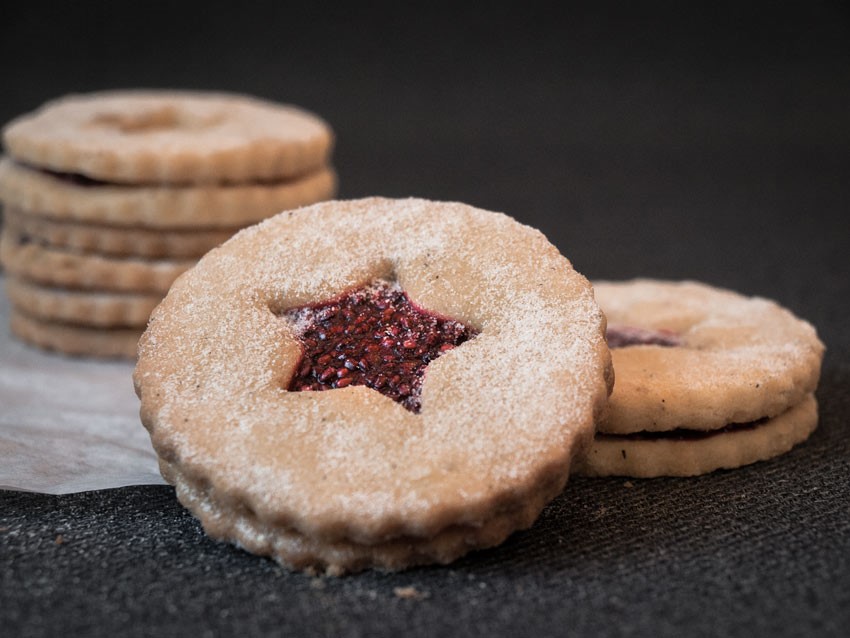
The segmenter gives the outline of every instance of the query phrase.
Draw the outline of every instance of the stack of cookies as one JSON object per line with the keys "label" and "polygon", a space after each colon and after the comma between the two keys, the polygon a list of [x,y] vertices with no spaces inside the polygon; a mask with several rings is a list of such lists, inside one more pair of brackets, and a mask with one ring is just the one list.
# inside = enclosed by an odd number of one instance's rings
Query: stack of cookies
{"label": "stack of cookies", "polygon": [[818,424],[818,409],[814,393],[818,384],[824,347],[812,326],[771,300],[747,296],[697,282],[640,279],[622,282],[594,282],[595,295],[608,320],[607,336],[617,380],[604,418],[599,421],[593,443],[573,469],[578,473],[594,476],[616,475],[643,478],[663,476],[690,476],[737,467],[781,455],[808,438]]}
{"label": "stack of cookies", "polygon": [[12,304],[11,329],[19,338],[42,347],[76,355],[134,357],[138,339],[151,313],[176,278],[204,254],[240,229],[281,211],[332,198],[337,181],[329,162],[333,137],[327,124],[314,115],[295,108],[242,96],[191,92],[121,91],[65,97],[11,122],[2,132],[7,155],[0,162],[0,198],[4,205],[4,225],[0,248],[0,259],[7,273],[7,293]]}

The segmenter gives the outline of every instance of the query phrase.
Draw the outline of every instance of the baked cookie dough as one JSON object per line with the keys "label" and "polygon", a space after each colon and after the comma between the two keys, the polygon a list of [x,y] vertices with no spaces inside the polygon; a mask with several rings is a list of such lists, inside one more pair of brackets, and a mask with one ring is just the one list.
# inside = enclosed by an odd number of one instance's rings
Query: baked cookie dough
{"label": "baked cookie dough", "polygon": [[158,258],[198,258],[216,246],[230,238],[240,228],[179,230],[166,231],[144,228],[130,228],[110,225],[69,222],[32,214],[7,206],[3,212],[4,228],[12,235],[24,235],[44,245],[104,256]]}
{"label": "baked cookie dough", "polygon": [[454,203],[375,199],[320,204],[282,214],[242,232],[209,254],[175,283],[142,337],[134,380],[141,403],[141,417],[158,454],[163,476],[177,488],[178,497],[201,521],[208,533],[292,567],[336,574],[372,567],[391,570],[428,562],[446,563],[472,550],[498,544],[514,531],[530,526],[544,505],[563,489],[574,452],[590,438],[613,382],[603,320],[588,283],[542,234],[505,216]]}
{"label": "baked cookie dough", "polygon": [[90,224],[106,224],[127,229],[182,231],[202,229],[236,229],[258,222],[277,212],[327,199],[335,194],[337,181],[335,171],[329,167],[320,167],[311,173],[292,179],[274,182],[250,182],[226,184],[121,184],[83,179],[73,174],[55,173],[23,165],[5,157],[0,162],[0,196],[6,205],[23,213],[54,220]]}
{"label": "baked cookie dough", "polygon": [[329,127],[319,117],[295,107],[235,94],[182,91],[121,90],[62,97],[12,121],[3,129],[3,140],[9,154],[21,163],[107,182],[141,184],[230,183],[287,179],[309,173],[325,165],[332,146],[332,135]]}
{"label": "baked cookie dough", "polygon": [[[13,333],[31,344],[65,352],[98,356],[135,355],[135,343],[126,347],[132,336],[140,334],[147,322],[147,312],[165,294],[172,282],[201,256],[247,226],[285,210],[332,198],[336,190],[336,174],[330,163],[333,135],[329,126],[318,117],[298,108],[240,95],[192,91],[122,90],[62,97],[5,125],[2,133],[6,156],[0,158],[0,200],[4,204],[5,224],[0,250],[0,260],[14,279],[7,288],[16,317]],[[101,339],[96,331],[121,327],[125,332],[106,331]]]}
{"label": "baked cookie dough", "polygon": [[131,359],[136,357],[137,344],[143,328],[112,328],[92,327],[81,325],[40,319],[13,308],[10,317],[10,328],[12,333],[24,341],[47,350],[74,356],[95,356],[103,358],[118,358]]}
{"label": "baked cookie dough", "polygon": [[174,280],[194,264],[194,260],[175,260],[161,259],[149,260],[131,257],[125,258],[82,253],[42,245],[32,241],[28,235],[15,234],[9,230],[5,230],[0,237],[0,262],[8,272],[21,279],[46,285],[93,291],[156,293],[165,294]]}
{"label": "baked cookie dough", "polygon": [[30,316],[44,321],[61,322],[91,327],[132,327],[145,325],[151,312],[161,300],[160,294],[146,294],[98,292],[41,286],[13,277],[6,277],[6,293],[14,307]]}
{"label": "baked cookie dough", "polygon": [[575,472],[587,475],[618,475],[638,477],[695,475],[763,460],[781,454],[808,437],[817,425],[817,405],[813,395],[818,382],[824,348],[812,326],[769,299],[750,297],[698,283],[637,280],[625,282],[595,282],[595,294],[608,320],[608,335],[617,381],[604,418],[599,422],[594,443],[575,465]]}

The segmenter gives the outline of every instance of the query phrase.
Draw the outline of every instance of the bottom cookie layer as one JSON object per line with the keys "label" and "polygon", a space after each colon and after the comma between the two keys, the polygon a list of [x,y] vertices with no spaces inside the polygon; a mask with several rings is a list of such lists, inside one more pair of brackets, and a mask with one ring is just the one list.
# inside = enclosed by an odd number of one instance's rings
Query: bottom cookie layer
{"label": "bottom cookie layer", "polygon": [[728,431],[694,440],[664,439],[637,439],[614,435],[597,435],[585,453],[576,459],[573,473],[586,476],[625,476],[637,478],[648,478],[664,476],[693,476],[708,473],[718,469],[730,469],[779,456],[808,438],[817,426],[818,419],[816,399],[811,393],[797,405],[778,416],[767,420],[756,427]]}
{"label": "bottom cookie layer", "polygon": [[273,558],[282,565],[291,569],[337,576],[370,568],[395,571],[418,565],[437,563],[446,565],[471,551],[499,545],[513,533],[531,526],[545,505],[563,489],[564,477],[555,477],[531,498],[509,510],[495,511],[493,516],[477,525],[462,525],[450,526],[432,537],[423,538],[404,536],[389,539],[385,542],[367,545],[347,540],[324,541],[306,536],[294,529],[269,524],[259,520],[248,508],[221,505],[210,488],[205,489],[193,483],[172,464],[160,459],[161,473],[168,482],[175,485],[179,501],[199,518],[207,534],[216,539],[231,542],[251,553]]}
{"label": "bottom cookie layer", "polygon": [[144,328],[90,328],[55,322],[44,321],[29,316],[17,310],[12,310],[10,318],[10,327],[13,334],[21,340],[44,349],[60,352],[69,355],[135,359],[138,341]]}

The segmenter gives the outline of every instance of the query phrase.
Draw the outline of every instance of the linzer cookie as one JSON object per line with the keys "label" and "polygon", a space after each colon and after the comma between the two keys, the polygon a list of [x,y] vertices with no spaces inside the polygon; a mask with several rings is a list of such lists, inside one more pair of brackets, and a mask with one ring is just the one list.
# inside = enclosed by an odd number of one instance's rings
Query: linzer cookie
{"label": "linzer cookie", "polygon": [[120,258],[81,253],[44,246],[34,242],[26,235],[17,235],[4,231],[0,240],[0,261],[8,272],[24,280],[48,285],[95,291],[111,291],[157,293],[164,294],[176,278],[194,264],[195,260],[146,260],[138,258]]}
{"label": "linzer cookie", "polygon": [[297,178],[273,182],[254,182],[230,184],[191,184],[173,185],[151,184],[116,184],[94,180],[74,174],[61,174],[28,167],[6,158],[0,161],[0,195],[7,206],[36,216],[78,223],[103,224],[132,229],[165,229],[170,230],[240,228],[264,219],[274,213],[327,199],[335,193],[336,177],[331,167],[323,167]]}
{"label": "linzer cookie", "polygon": [[151,312],[161,300],[161,294],[144,294],[101,292],[93,292],[36,285],[10,276],[6,281],[6,292],[12,304],[23,313],[43,321],[59,322],[94,327],[109,327],[144,326]]}
{"label": "linzer cookie", "polygon": [[60,322],[47,321],[33,317],[13,308],[10,319],[10,326],[12,333],[24,341],[48,350],[70,355],[84,355],[108,358],[135,358],[138,339],[144,328],[109,328],[91,327]]}
{"label": "linzer cookie", "polygon": [[306,175],[327,165],[332,139],[330,129],[320,118],[297,108],[239,95],[182,91],[137,90],[104,92],[64,97],[48,103],[36,111],[13,120],[3,131],[4,143],[8,153],[18,162],[43,169],[107,182],[137,184],[237,183],[280,180]]}
{"label": "linzer cookie", "polygon": [[589,285],[540,233],[503,215],[463,205],[416,200],[370,199],[320,204],[282,214],[238,234],[179,279],[153,314],[140,346],[134,381],[141,403],[141,416],[159,456],[162,473],[210,534],[294,568],[335,574],[372,567],[393,570],[416,564],[450,561],[474,549],[497,545],[514,531],[531,525],[544,505],[564,488],[574,450],[589,440],[613,380],[602,317]]}
{"label": "linzer cookie", "polygon": [[157,258],[198,258],[236,233],[239,228],[203,228],[181,230],[173,229],[166,232],[156,229],[113,226],[102,224],[75,223],[22,212],[7,205],[4,211],[4,225],[11,235],[26,236],[46,245],[86,253],[92,253],[107,256]]}
{"label": "linzer cookie", "polygon": [[732,468],[780,455],[807,438],[817,425],[817,405],[814,399],[824,348],[812,326],[770,300],[749,297],[697,283],[638,280],[620,283],[599,282],[594,285],[597,298],[608,319],[608,338],[617,379],[606,416],[600,423],[592,446],[576,465],[576,472],[589,475],[618,475],[638,477],[696,475],[723,468]]}
{"label": "linzer cookie", "polygon": [[[150,306],[151,296],[164,294],[174,279],[200,257],[242,228],[277,213],[333,197],[337,177],[329,163],[333,137],[330,128],[319,118],[298,108],[242,96],[214,93],[136,90],[70,96],[56,100],[9,123],[2,132],[8,157],[0,159],[0,198],[5,206],[6,225],[0,258],[16,279],[8,288],[14,306],[30,323],[14,332],[23,338],[45,346],[44,334],[68,334],[67,325],[89,330],[83,338],[49,340],[49,348],[62,350],[65,343],[73,343],[73,354],[83,354],[86,343],[100,352],[134,351],[113,335],[105,348],[89,334],[103,326],[124,326],[138,333],[148,320],[141,309]],[[62,331],[53,326],[33,328],[35,321],[61,323]]]}

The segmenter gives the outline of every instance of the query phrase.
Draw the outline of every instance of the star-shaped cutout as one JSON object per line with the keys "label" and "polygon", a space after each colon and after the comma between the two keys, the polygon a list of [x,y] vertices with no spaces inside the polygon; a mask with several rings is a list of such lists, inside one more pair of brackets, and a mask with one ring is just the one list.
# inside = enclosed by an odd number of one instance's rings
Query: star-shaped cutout
{"label": "star-shaped cutout", "polygon": [[365,385],[399,402],[414,413],[419,412],[421,387],[427,365],[442,354],[477,336],[478,332],[462,323],[435,315],[414,306],[398,284],[380,280],[333,300],[292,310],[284,315],[295,323],[304,351],[287,390],[292,391],[319,391],[356,385]]}

